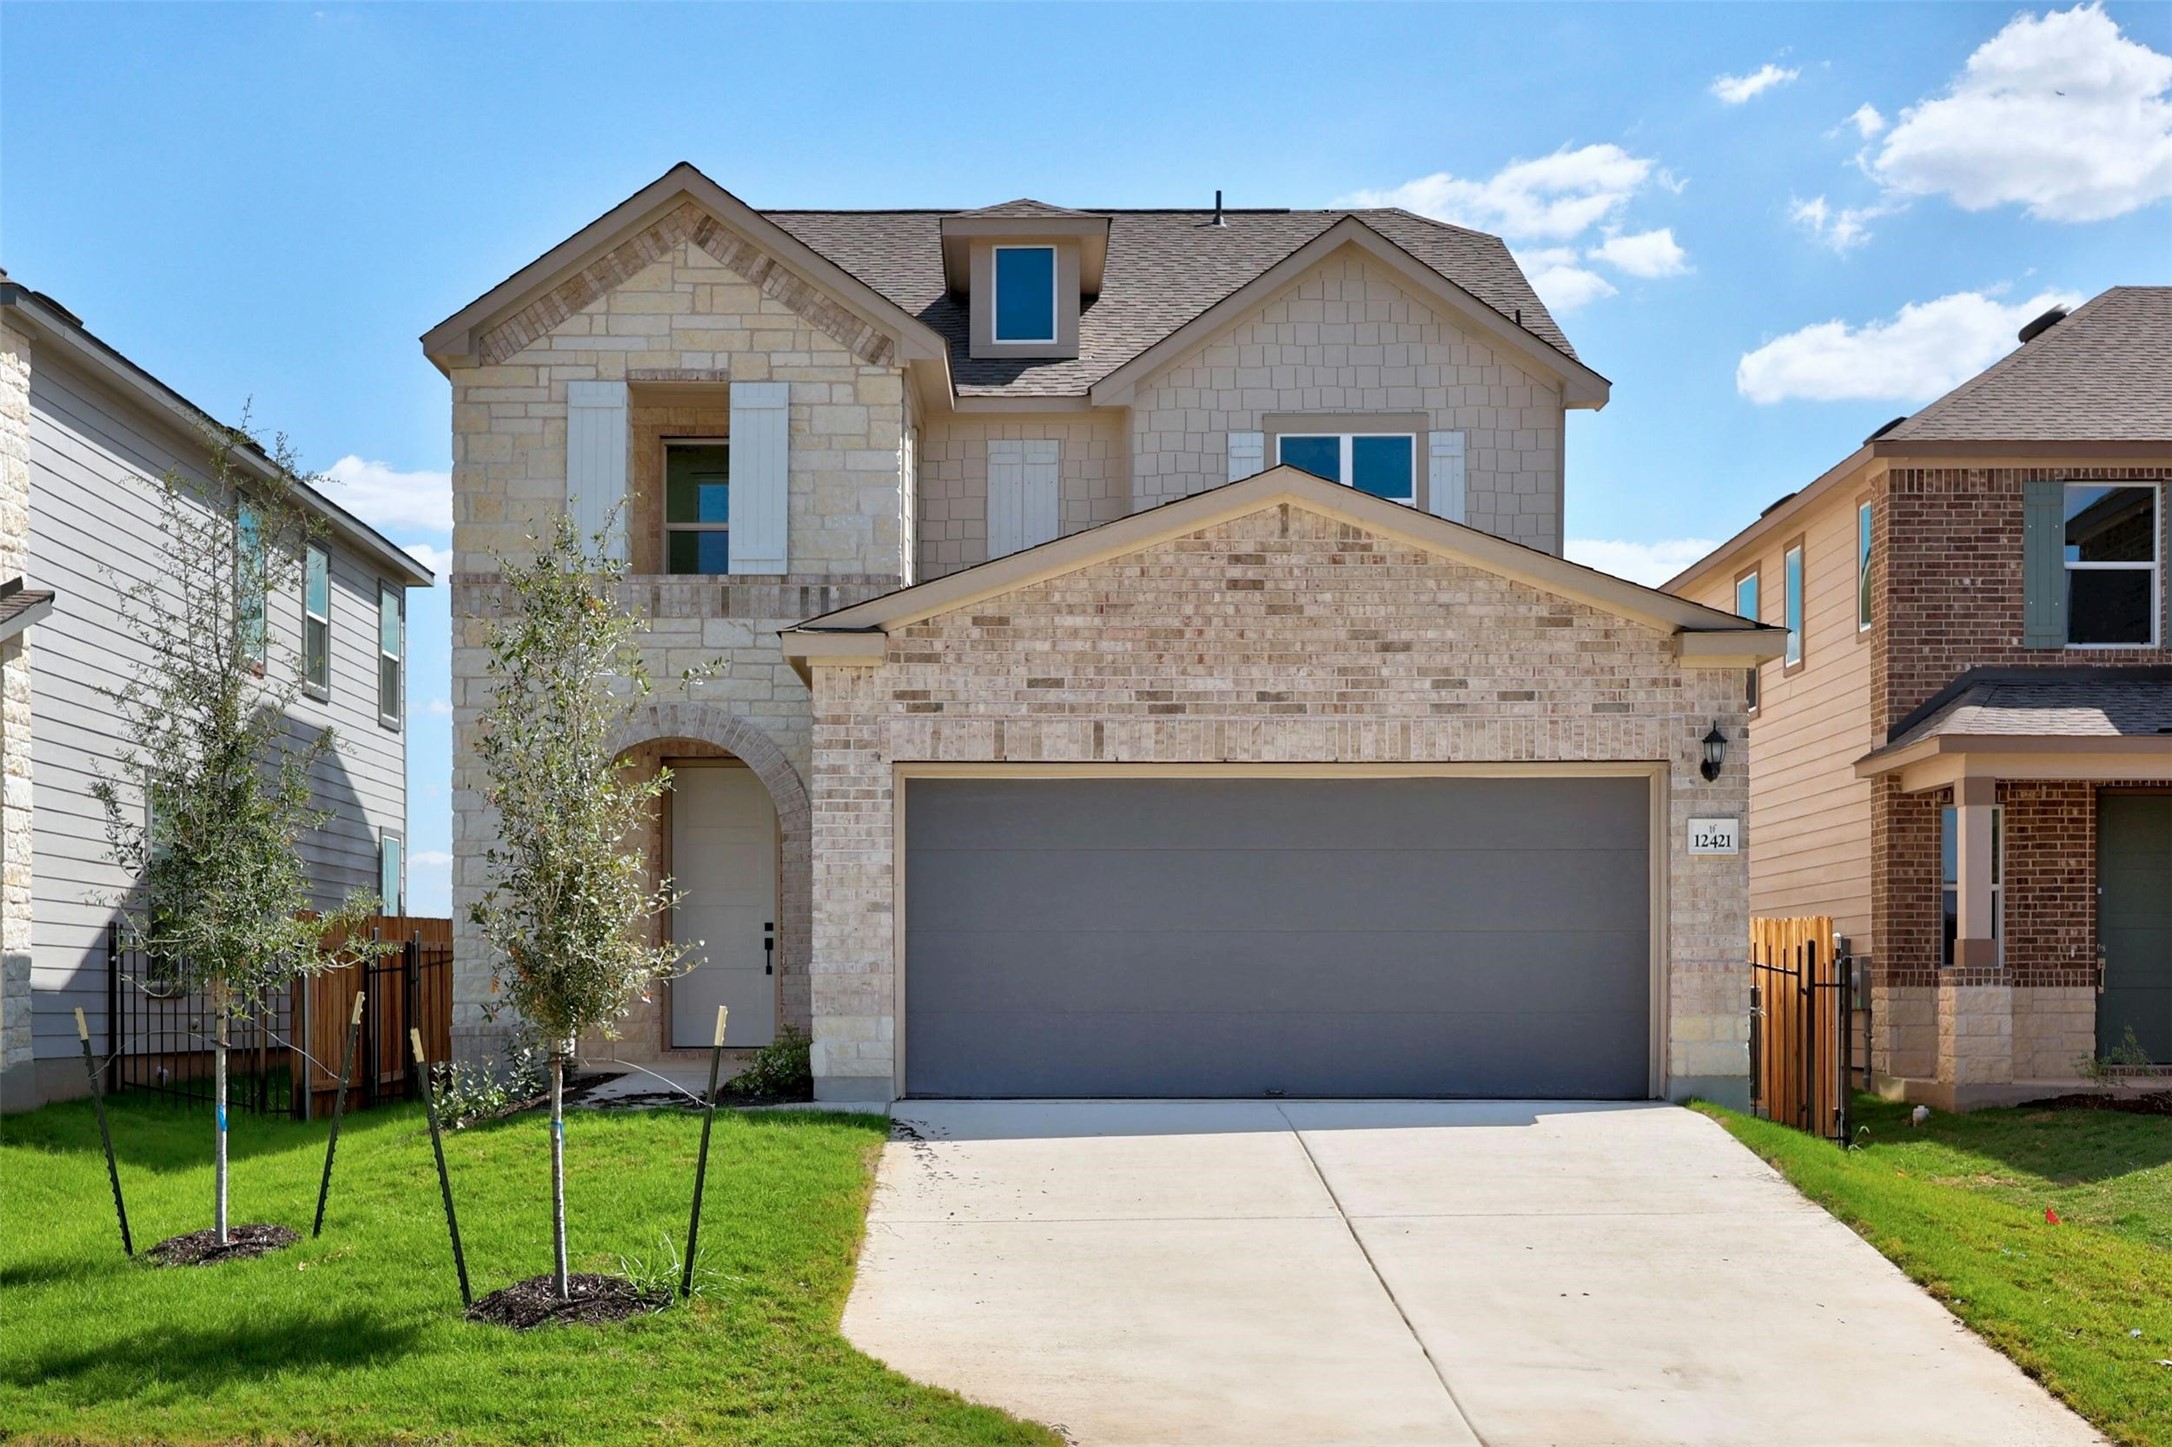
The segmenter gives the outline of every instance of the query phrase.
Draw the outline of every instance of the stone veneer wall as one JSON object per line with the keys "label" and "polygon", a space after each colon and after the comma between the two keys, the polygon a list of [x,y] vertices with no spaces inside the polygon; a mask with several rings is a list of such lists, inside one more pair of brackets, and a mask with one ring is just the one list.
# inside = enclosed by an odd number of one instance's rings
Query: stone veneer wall
{"label": "stone veneer wall", "polygon": [[918,579],[926,580],[987,561],[987,447],[991,439],[1054,439],[1059,442],[1060,534],[1065,535],[1126,516],[1131,511],[1129,437],[1120,411],[1054,414],[1044,418],[956,413],[925,425],[919,447]]}
{"label": "stone veneer wall", "polygon": [[[904,377],[887,344],[709,220],[676,211],[481,338],[482,364],[454,370],[453,783],[456,1031],[464,1053],[487,1052],[488,953],[465,919],[483,884],[482,853],[495,832],[474,750],[474,730],[489,693],[483,653],[496,602],[492,554],[522,555],[530,535],[565,502],[566,383],[575,380],[629,380],[639,405],[643,383],[781,381],[790,384],[790,572],[782,577],[678,579],[645,574],[628,580],[625,597],[652,622],[643,650],[662,697],[697,703],[771,746],[801,780],[809,764],[808,694],[777,648],[778,629],[895,588],[905,571],[907,455]],[[720,675],[687,689],[674,682],[682,669],[721,662]],[[806,958],[780,921],[780,973]]]}
{"label": "stone veneer wall", "polygon": [[1738,738],[1743,718],[1739,670],[1684,670],[1662,633],[1295,507],[1282,504],[906,628],[893,637],[883,667],[819,667],[815,673],[813,998],[817,1073],[829,1095],[889,1094],[895,1055],[894,800],[899,760],[1206,763],[1663,760],[1668,766],[1667,1072],[1679,1090],[1746,1095],[1748,982],[1741,955],[1747,931],[1747,857],[1688,857],[1683,836],[1690,814],[1746,812],[1746,751],[1735,750],[1716,784],[1700,778],[1701,738],[1714,721]]}
{"label": "stone veneer wall", "polygon": [[[26,632],[0,646],[0,870],[0,1052],[0,1109],[20,1108],[35,1102],[31,933],[33,866],[30,637]],[[21,576],[28,561],[31,476],[30,338],[0,322],[0,581]]]}
{"label": "stone veneer wall", "polygon": [[1329,259],[1261,308],[1256,318],[1231,330],[1138,390],[1131,409],[1134,511],[1181,497],[1227,480],[1227,433],[1259,429],[1264,414],[1297,411],[1427,414],[1432,428],[1466,430],[1470,525],[1558,555],[1562,546],[1562,407],[1560,391],[1551,380],[1533,376],[1406,290],[1378,263],[1347,257]]}

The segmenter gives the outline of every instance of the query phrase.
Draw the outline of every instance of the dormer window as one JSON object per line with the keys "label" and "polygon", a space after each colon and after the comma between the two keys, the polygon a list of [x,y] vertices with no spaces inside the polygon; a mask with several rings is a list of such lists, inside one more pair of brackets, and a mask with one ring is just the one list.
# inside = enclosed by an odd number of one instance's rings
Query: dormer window
{"label": "dormer window", "polygon": [[1000,245],[993,247],[994,296],[993,339],[999,343],[1054,344],[1058,339],[1057,248],[1044,245]]}

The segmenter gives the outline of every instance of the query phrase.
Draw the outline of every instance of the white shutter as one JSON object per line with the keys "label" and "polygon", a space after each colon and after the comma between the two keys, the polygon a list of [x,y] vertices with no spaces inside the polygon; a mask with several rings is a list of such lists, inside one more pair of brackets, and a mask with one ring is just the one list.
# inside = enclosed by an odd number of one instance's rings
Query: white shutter
{"label": "white shutter", "polygon": [[733,574],[784,574],[788,569],[789,463],[789,384],[777,382],[736,382],[730,385],[729,484],[729,571]]}
{"label": "white shutter", "polygon": [[988,557],[992,560],[1054,539],[1060,533],[1060,443],[1054,439],[994,439],[988,443]]}
{"label": "white shutter", "polygon": [[1466,432],[1457,430],[1429,432],[1429,510],[1438,517],[1458,523],[1467,522]]}
{"label": "white shutter", "polygon": [[622,511],[626,496],[629,443],[628,394],[625,382],[573,381],[567,384],[567,442],[566,489],[570,515],[584,543],[609,526],[605,555],[622,560],[625,556],[625,520]]}
{"label": "white shutter", "polygon": [[1265,433],[1259,431],[1229,432],[1227,441],[1228,481],[1237,481],[1265,470]]}

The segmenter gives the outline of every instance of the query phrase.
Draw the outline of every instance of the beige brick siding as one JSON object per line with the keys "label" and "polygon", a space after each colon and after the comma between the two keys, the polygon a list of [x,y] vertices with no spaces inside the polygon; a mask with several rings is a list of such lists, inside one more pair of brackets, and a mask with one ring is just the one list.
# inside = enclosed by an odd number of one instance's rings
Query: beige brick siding
{"label": "beige brick siding", "polygon": [[1562,537],[1561,492],[1562,399],[1555,383],[1525,371],[1407,291],[1379,264],[1345,255],[1314,269],[1244,322],[1138,390],[1132,407],[1132,492],[1135,511],[1227,482],[1227,433],[1259,429],[1264,415],[1280,412],[1426,413],[1431,428],[1468,432],[1469,524],[1558,555]]}
{"label": "beige brick siding", "polygon": [[1123,517],[1131,510],[1129,438],[1121,412],[1106,411],[1029,417],[953,414],[925,427],[919,457],[918,579],[926,580],[987,561],[987,446],[991,439],[1056,439],[1060,445],[1060,533],[1068,534]]}
{"label": "beige brick siding", "polygon": [[1667,765],[1666,1074],[1680,1082],[1745,1076],[1747,877],[1744,857],[1688,857],[1684,830],[1691,814],[1743,814],[1747,779],[1740,750],[1714,785],[1699,777],[1700,738],[1713,723],[1740,734],[1739,674],[1682,668],[1661,632],[1289,505],[1279,505],[900,630],[880,667],[821,667],[815,673],[813,1005],[819,1074],[849,1090],[892,1079],[895,1041],[894,765],[901,761],[1305,763],[1656,761]]}

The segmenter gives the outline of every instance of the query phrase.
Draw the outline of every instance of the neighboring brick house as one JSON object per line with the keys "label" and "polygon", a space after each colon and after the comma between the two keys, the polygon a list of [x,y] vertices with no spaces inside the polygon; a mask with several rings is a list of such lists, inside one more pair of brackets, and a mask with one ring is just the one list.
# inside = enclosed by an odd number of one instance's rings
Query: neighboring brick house
{"label": "neighboring brick house", "polygon": [[2172,287],[2119,287],[2067,315],[2033,322],[2020,349],[1951,393],[1892,426],[1667,585],[1682,596],[1764,618],[1789,629],[1788,653],[1759,671],[1751,735],[1752,904],[1759,915],[1828,914],[1872,966],[1876,1069],[1899,1091],[1948,1106],[2024,1099],[2073,1082],[2091,1057],[2120,1055],[2129,1033],[2153,1061],[2172,1064],[2172,651],[2166,647],[2166,485],[2172,482]]}
{"label": "neighboring brick house", "polygon": [[[625,1021],[618,1058],[652,1061],[707,1042],[716,1004],[729,1004],[736,1052],[766,1043],[781,1024],[812,1029],[818,1094],[1492,1094],[1745,1096],[1744,859],[1687,853],[1688,818],[1743,810],[1741,751],[1706,779],[1703,739],[1740,730],[1739,670],[1779,648],[1777,632],[1561,560],[1564,411],[1607,400],[1498,239],[1395,211],[1076,211],[1024,200],[976,211],[757,212],[681,165],[424,336],[454,391],[455,916],[477,898],[491,829],[474,749],[494,568],[560,508],[623,548],[656,675],[721,658],[716,677],[661,689],[621,738],[630,762],[676,774],[647,848],[686,893],[667,928],[704,941],[699,964]],[[467,1048],[485,1045],[489,956],[461,923],[456,998]]]}
{"label": "neighboring brick house", "polygon": [[[144,1044],[110,1034],[109,989],[129,987],[113,978],[106,939],[128,880],[111,860],[96,780],[125,773],[126,728],[108,689],[124,683],[151,655],[123,624],[122,591],[147,578],[173,575],[173,543],[161,532],[158,500],[165,475],[206,478],[208,416],[91,333],[64,305],[0,275],[0,669],[5,679],[1,726],[6,884],[0,933],[0,1107],[11,1111],[89,1093],[72,1012],[82,1008],[99,1047],[141,1052]],[[299,665],[302,689],[288,715],[300,726],[333,729],[335,746],[312,772],[314,802],[328,817],[301,840],[311,888],[326,907],[357,891],[377,892],[397,914],[404,896],[406,823],[405,590],[432,584],[431,570],[313,488],[302,487],[298,501],[324,525],[308,547],[301,580],[266,602],[266,666]],[[234,460],[245,477],[270,477],[270,461],[246,448]]]}

